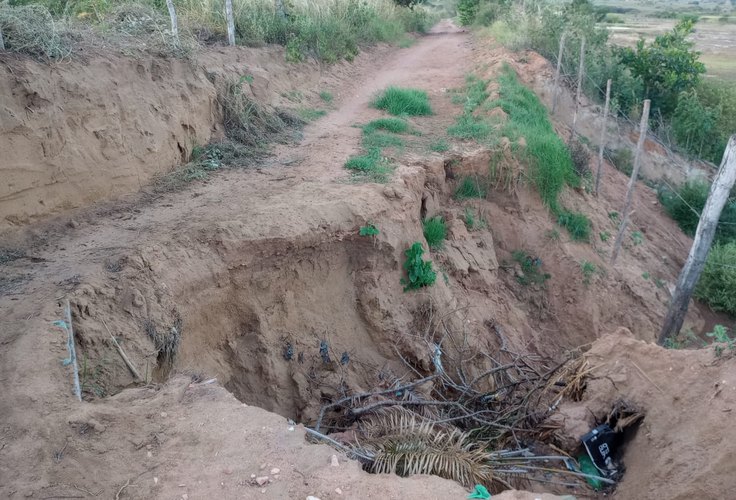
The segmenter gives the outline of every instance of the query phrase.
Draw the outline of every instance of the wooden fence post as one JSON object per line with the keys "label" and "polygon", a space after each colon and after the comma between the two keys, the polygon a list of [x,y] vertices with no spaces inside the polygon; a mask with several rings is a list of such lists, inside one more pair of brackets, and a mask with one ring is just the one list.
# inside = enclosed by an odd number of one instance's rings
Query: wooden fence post
{"label": "wooden fence post", "polygon": [[585,38],[584,35],[581,39],[580,54],[578,76],[576,92],[576,96],[574,113],[570,136],[568,143],[568,145],[571,145],[576,132],[576,125],[579,111],[581,96],[581,92],[584,70],[585,46]]}
{"label": "wooden fence post", "polygon": [[642,154],[647,134],[649,112],[650,108],[650,99],[644,101],[640,127],[640,133],[637,146],[632,173],[628,185],[619,231],[616,238],[610,264],[614,264],[620,250],[628,221],[634,191],[640,167]]}
{"label": "wooden fence post", "polygon": [[552,115],[556,112],[559,90],[559,83],[562,61],[564,49],[566,38],[566,33],[563,32],[561,36],[559,49],[555,76],[554,83],[553,98],[552,109]]}
{"label": "wooden fence post", "polygon": [[702,212],[692,245],[686,262],[682,270],[658,339],[659,345],[664,345],[667,339],[678,334],[682,326],[688,307],[690,299],[705,265],[707,256],[711,246],[722,210],[728,200],[732,188],[736,180],[736,134],[731,136],[726,148],[719,170],[712,184],[708,198]]}
{"label": "wooden fence post", "polygon": [[1,27],[0,28],[0,50],[5,50],[5,47],[4,40]]}
{"label": "wooden fence post", "polygon": [[612,80],[608,78],[606,89],[606,96],[604,109],[603,120],[601,127],[599,146],[599,152],[595,183],[594,193],[596,197],[598,196],[601,176],[607,128],[607,118],[609,110],[610,96]]}
{"label": "wooden fence post", "polygon": [[172,0],[166,0],[167,7],[170,15],[171,25],[171,31],[177,45],[179,44],[178,27],[178,21],[176,11]]}
{"label": "wooden fence post", "polygon": [[235,46],[235,31],[233,11],[232,0],[225,0],[225,7],[227,23],[228,41],[230,46]]}

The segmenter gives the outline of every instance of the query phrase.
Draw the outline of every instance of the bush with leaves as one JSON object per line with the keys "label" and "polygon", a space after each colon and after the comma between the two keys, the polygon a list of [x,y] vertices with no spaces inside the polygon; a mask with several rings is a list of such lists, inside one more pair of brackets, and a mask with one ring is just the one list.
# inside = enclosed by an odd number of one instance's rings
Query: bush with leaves
{"label": "bush with leaves", "polygon": [[705,65],[698,60],[700,52],[693,50],[694,43],[687,38],[694,30],[693,20],[682,20],[671,31],[659,36],[648,46],[642,38],[638,41],[635,48],[623,47],[617,50],[622,64],[629,68],[633,75],[641,80],[644,88],[643,98],[652,100],[652,109],[657,109],[666,117],[671,116],[677,107],[679,95],[683,92],[688,92],[695,88],[700,81],[701,75],[705,73]]}
{"label": "bush with leaves", "polygon": [[401,283],[404,287],[404,291],[413,290],[432,285],[436,282],[436,272],[433,270],[431,261],[424,261],[422,257],[424,253],[421,243],[415,241],[410,248],[405,251],[406,260],[403,266],[407,273],[407,279],[402,278]]}
{"label": "bush with leaves", "polygon": [[695,291],[694,296],[708,304],[714,311],[723,311],[736,316],[736,242],[724,244],[716,244],[711,248],[704,268]]}
{"label": "bush with leaves", "polygon": [[[659,191],[659,199],[666,212],[676,221],[683,232],[691,236],[695,234],[700,218],[700,214],[704,208],[710,189],[709,184],[703,181],[691,181],[679,187],[676,192],[662,187]],[[714,241],[722,243],[736,242],[736,198],[730,197],[721,214]]]}

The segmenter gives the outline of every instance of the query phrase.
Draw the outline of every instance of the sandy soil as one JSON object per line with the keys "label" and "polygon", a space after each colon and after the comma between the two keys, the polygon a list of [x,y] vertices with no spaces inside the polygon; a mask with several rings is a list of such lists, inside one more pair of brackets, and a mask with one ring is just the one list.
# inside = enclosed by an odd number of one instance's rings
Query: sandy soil
{"label": "sandy soil", "polygon": [[[663,356],[663,350],[640,341],[652,341],[666,309],[667,291],[685,258],[689,242],[661,212],[650,190],[637,190],[635,225],[646,236],[644,245],[627,244],[615,269],[606,263],[611,243],[581,244],[545,236],[556,225],[534,192],[522,187],[514,194],[497,192],[472,203],[488,221],[487,230],[468,232],[460,219],[466,205],[451,199],[460,175],[487,172],[490,152],[471,143],[458,143],[445,155],[428,154],[420,141],[442,134],[459,110],[445,90],[461,87],[470,70],[491,78],[506,60],[528,81],[550,69],[538,56],[521,63],[512,55],[476,41],[446,22],[408,49],[376,51],[321,75],[318,81],[337,95],[335,110],[306,128],[301,144],[277,147],[275,156],[252,170],[223,172],[180,192],[98,205],[5,234],[25,255],[3,266],[0,380],[3,385],[0,446],[0,496],[10,498],[68,496],[126,498],[407,498],[463,498],[467,493],[454,483],[437,478],[371,477],[340,457],[338,468],[331,465],[332,448],[305,443],[302,428],[287,422],[311,423],[321,404],[345,392],[370,389],[413,373],[430,370],[432,351],[417,327],[428,307],[448,316],[447,324],[480,351],[498,350],[498,330],[517,349],[555,358],[585,343],[612,359],[639,348],[644,353],[636,364],[648,372],[646,357]],[[436,112],[433,117],[411,120],[423,137],[396,160],[397,168],[387,185],[351,183],[341,164],[360,147],[358,125],[380,115],[368,106],[373,93],[391,83],[427,89]],[[451,226],[445,250],[430,255],[445,277],[425,292],[405,294],[399,281],[404,250],[414,241],[422,241],[421,217],[441,213]],[[664,490],[686,497],[699,491],[686,476],[667,473],[671,459],[655,460],[632,441],[632,461],[642,472],[624,476],[619,498],[657,498]],[[564,203],[591,216],[595,233],[614,230],[608,214],[622,200],[626,179],[608,166],[600,199],[581,192],[566,192]],[[65,338],[55,322],[68,298],[72,306],[86,401],[80,404],[70,394],[70,370],[59,361],[66,356]],[[509,253],[522,248],[541,258],[552,277],[545,288],[523,288],[516,280]],[[705,417],[696,408],[695,394],[706,392],[716,376],[734,373],[731,357],[702,377],[686,378],[692,387],[678,426],[684,432]],[[629,392],[645,409],[658,433],[667,425],[667,400],[641,397],[637,379]],[[155,333],[181,338],[173,365],[162,359],[150,337]],[[140,388],[113,347],[111,331],[149,384]],[[715,485],[708,492],[726,492],[715,479],[722,471],[693,456],[702,480]],[[687,322],[701,332],[714,320],[701,307],[693,306]],[[596,414],[602,412],[612,388],[603,386],[589,394]],[[349,353],[347,365],[320,361],[319,342],[327,341],[333,359]],[[583,260],[594,262],[600,270],[586,286],[579,269]],[[671,440],[669,454],[690,456],[692,442]],[[358,228],[371,221],[381,230],[375,241],[358,235]],[[623,325],[637,338],[627,343],[605,335]],[[465,367],[470,377],[488,368],[480,357]],[[666,284],[661,289],[641,277],[646,270]],[[509,498],[550,498],[541,494],[506,493]],[[678,387],[656,379],[656,384],[668,395]],[[727,456],[732,450],[725,442],[717,453]],[[695,354],[703,364],[712,352]],[[277,70],[265,80],[285,78]],[[287,84],[298,87],[299,73]]]}

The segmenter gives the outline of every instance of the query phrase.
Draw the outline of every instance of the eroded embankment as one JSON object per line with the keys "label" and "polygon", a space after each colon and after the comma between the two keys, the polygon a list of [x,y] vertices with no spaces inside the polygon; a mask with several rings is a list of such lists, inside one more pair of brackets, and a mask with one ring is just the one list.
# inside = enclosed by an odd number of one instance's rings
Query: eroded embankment
{"label": "eroded embankment", "polygon": [[48,65],[8,53],[0,58],[0,148],[3,152],[0,174],[4,181],[0,187],[0,231],[101,200],[110,200],[138,190],[150,183],[152,178],[189,161],[193,148],[223,135],[221,91],[228,82],[239,82],[245,95],[266,106],[279,104],[281,98],[297,85],[303,90],[315,86],[321,75],[318,63],[286,64],[281,47],[253,49],[235,47],[226,49],[211,49],[190,59],[163,58],[150,56],[128,57],[108,52]]}

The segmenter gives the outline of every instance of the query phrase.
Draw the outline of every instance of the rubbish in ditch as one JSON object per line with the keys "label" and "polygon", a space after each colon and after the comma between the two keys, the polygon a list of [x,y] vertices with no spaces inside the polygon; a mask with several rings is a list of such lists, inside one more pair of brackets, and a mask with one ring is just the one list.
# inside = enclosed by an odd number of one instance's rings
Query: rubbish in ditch
{"label": "rubbish in ditch", "polygon": [[293,359],[293,355],[294,353],[292,344],[289,342],[287,342],[283,352],[283,356],[286,361],[289,361]]}
{"label": "rubbish in ditch", "polygon": [[346,351],[344,352],[343,352],[341,357],[340,362],[341,365],[345,365],[349,363],[350,359],[349,353]]}
{"label": "rubbish in ditch", "polygon": [[613,456],[616,449],[617,433],[607,424],[601,424],[582,437],[582,442],[590,459],[595,467],[604,477],[609,477],[616,474],[617,470],[613,460]]}
{"label": "rubbish in ditch", "polygon": [[491,494],[484,485],[476,484],[473,491],[466,497],[469,499],[487,499],[491,498]]}
{"label": "rubbish in ditch", "polygon": [[327,342],[321,339],[320,343],[319,352],[323,362],[324,364],[330,363],[329,351],[329,347]]}
{"label": "rubbish in ditch", "polygon": [[578,458],[580,472],[590,476],[585,478],[587,483],[597,491],[603,489],[603,483],[595,477],[591,477],[598,474],[598,471],[591,459],[587,454],[581,454]]}

